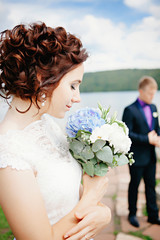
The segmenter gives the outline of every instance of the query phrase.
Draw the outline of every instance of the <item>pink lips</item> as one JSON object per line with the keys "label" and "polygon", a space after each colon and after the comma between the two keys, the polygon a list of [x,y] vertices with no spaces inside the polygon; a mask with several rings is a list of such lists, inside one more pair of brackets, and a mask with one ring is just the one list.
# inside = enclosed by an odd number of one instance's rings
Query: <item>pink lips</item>
{"label": "pink lips", "polygon": [[65,106],[69,109],[68,110],[72,107],[71,106],[67,105]]}

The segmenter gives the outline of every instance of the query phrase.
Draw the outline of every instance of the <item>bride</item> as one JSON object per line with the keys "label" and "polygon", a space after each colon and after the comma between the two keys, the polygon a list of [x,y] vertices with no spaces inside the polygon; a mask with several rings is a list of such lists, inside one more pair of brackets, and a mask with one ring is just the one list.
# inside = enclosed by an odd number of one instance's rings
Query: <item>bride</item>
{"label": "bride", "polygon": [[29,26],[21,25],[16,26],[11,30],[7,30],[1,33],[0,46],[0,84],[1,96],[8,100],[12,95],[12,99],[8,110],[3,120],[0,124],[0,204],[14,235],[17,240],[56,240],[69,239],[67,240],[90,239],[93,237],[110,222],[111,215],[109,208],[100,202],[106,190],[108,179],[105,177],[96,177],[92,178],[87,175],[83,175],[83,189],[81,184],[82,176],[82,170],[79,164],[73,159],[68,150],[68,143],[59,126],[54,122],[53,117],[59,118],[63,118],[66,112],[69,111],[73,104],[80,102],[79,86],[82,81],[84,69],[83,68],[83,63],[88,56],[79,39],[61,27],[54,28],[48,27],[43,23],[35,23]]}

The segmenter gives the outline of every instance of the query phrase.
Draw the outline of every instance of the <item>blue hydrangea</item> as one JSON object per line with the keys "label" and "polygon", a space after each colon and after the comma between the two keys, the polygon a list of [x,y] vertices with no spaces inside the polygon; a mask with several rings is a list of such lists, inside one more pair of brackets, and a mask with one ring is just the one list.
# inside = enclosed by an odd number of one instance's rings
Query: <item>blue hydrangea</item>
{"label": "blue hydrangea", "polygon": [[98,110],[89,108],[85,108],[79,110],[73,114],[69,116],[66,128],[67,135],[70,137],[75,137],[77,133],[79,130],[83,130],[88,131],[92,133],[93,130],[97,127],[99,127],[105,124],[105,120],[101,118],[100,114],[99,114]]}

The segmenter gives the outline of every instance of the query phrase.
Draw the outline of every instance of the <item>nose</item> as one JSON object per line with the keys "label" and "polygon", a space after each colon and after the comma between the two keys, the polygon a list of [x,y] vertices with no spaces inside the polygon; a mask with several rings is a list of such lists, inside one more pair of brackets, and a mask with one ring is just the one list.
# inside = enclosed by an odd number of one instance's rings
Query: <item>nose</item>
{"label": "nose", "polygon": [[72,98],[72,102],[75,103],[79,103],[81,100],[80,96],[80,92],[79,91],[75,94],[74,95]]}

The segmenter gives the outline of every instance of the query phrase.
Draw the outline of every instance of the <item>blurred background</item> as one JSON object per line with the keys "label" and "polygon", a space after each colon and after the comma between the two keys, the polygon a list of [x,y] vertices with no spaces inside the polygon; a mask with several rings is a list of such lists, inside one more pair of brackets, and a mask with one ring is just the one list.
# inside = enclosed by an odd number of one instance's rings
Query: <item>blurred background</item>
{"label": "blurred background", "polygon": [[[87,106],[92,107],[97,107],[98,101],[106,107],[111,106],[111,111],[118,111],[118,118],[121,118],[124,107],[136,99],[137,95],[136,89],[139,78],[143,75],[150,75],[156,79],[160,88],[160,1],[158,0],[74,0],[33,0],[0,0],[0,31],[11,28],[20,23],[30,23],[39,21],[43,21],[48,25],[52,27],[63,26],[68,31],[78,36],[82,41],[84,46],[89,53],[90,57],[85,64],[85,73],[83,82],[81,86],[81,103],[74,106],[71,112],[67,114],[66,118],[59,123],[63,125],[66,120],[68,115],[73,111],[78,108]],[[4,102],[0,101],[0,120],[3,119],[7,106]],[[158,92],[154,101],[160,109],[160,93]]]}
{"label": "blurred background", "polygon": [[[116,110],[118,114],[117,118],[121,119],[124,107],[135,101],[138,95],[137,90],[138,80],[144,75],[149,75],[153,77],[157,80],[160,90],[160,0],[62,0],[0,0],[0,32],[6,29],[11,29],[16,25],[21,23],[26,24],[39,21],[45,22],[49,26],[54,27],[61,26],[65,27],[67,31],[72,33],[79,37],[82,41],[83,45],[88,51],[90,56],[85,65],[85,72],[83,81],[81,85],[81,103],[75,105],[66,115],[65,119],[59,120],[55,120],[64,128],[69,114],[82,107],[97,107],[97,102],[99,102],[105,107],[111,106],[111,114]],[[116,239],[112,234],[116,231],[136,231],[127,224],[126,218],[121,219],[121,215],[127,215],[127,187],[129,179],[127,170],[121,172],[124,174],[115,182],[118,173],[111,172],[110,181],[111,190],[109,205],[113,212],[113,219],[108,229],[109,235],[106,232],[95,239],[97,240],[107,239],[109,240]],[[9,229],[8,225],[0,207],[0,239],[12,239],[13,235]],[[0,121],[2,120],[8,107],[8,106],[0,97]],[[158,236],[150,237],[142,239],[150,239],[158,240],[159,236],[160,232],[154,228],[152,232],[144,232],[151,236],[157,232]],[[158,91],[153,101],[157,106],[160,113],[160,91]],[[143,196],[140,196],[141,206],[140,211],[142,215],[142,209],[145,203],[144,198],[144,191],[142,191]],[[117,187],[118,182],[124,187],[120,189],[120,198],[118,194]],[[115,208],[121,210],[122,214],[114,213]],[[120,239],[132,239],[123,237]],[[122,199],[120,204],[119,199]],[[117,223],[118,218],[119,226]]]}

